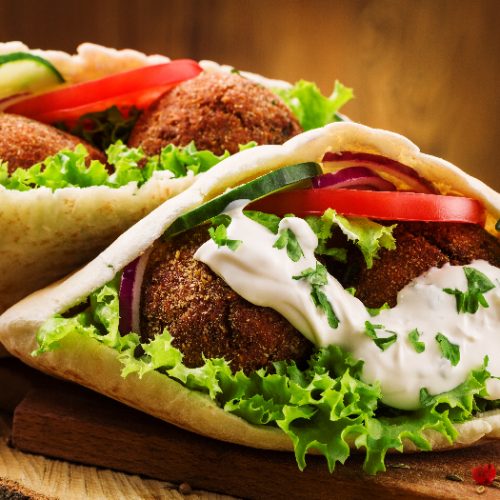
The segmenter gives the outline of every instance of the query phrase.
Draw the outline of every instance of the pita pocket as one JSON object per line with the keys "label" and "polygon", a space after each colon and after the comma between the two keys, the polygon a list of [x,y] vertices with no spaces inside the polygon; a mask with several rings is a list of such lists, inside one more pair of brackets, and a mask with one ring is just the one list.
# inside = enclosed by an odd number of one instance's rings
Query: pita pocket
{"label": "pita pocket", "polygon": [[[373,256],[373,270],[399,249],[390,242],[397,230],[362,217],[343,216],[331,211],[306,223],[301,217],[278,217],[242,214],[243,203],[232,200],[243,186],[246,195],[279,176],[283,183],[285,168],[315,164],[335,173],[351,166],[331,160],[347,153],[372,160],[373,170],[387,181],[387,165],[404,165],[390,179],[401,195],[409,176],[436,193],[423,193],[440,201],[443,195],[476,200],[484,207],[485,237],[498,245],[495,224],[500,215],[500,195],[446,161],[421,153],[415,145],[400,135],[351,123],[336,123],[297,136],[281,146],[262,146],[241,152],[221,162],[179,195],[165,202],[123,234],[87,266],[63,280],[29,296],[5,312],[0,319],[0,339],[12,355],[47,373],[69,379],[190,431],[226,441],[259,448],[294,451],[300,468],[306,467],[306,452],[325,454],[330,471],[354,449],[366,449],[365,471],[372,474],[385,469],[384,458],[387,451],[437,450],[471,445],[500,438],[499,377],[500,268],[478,258],[468,265],[440,264],[414,279],[397,295],[397,305],[370,311],[328,271],[328,251],[315,260],[325,232],[335,227],[359,243],[368,232],[381,248]],[[207,301],[194,292],[185,303],[203,305],[197,325],[202,333],[217,338],[231,320],[234,337],[250,322],[251,345],[239,336],[242,350],[221,360],[204,357],[194,366],[185,366],[197,344],[204,344],[203,355],[212,348],[201,335],[192,343],[180,337],[191,318],[177,309],[168,326],[151,335],[153,321],[147,290],[164,280],[170,291],[181,287],[161,264],[159,255],[175,243],[162,237],[183,220],[187,225],[200,210],[211,218],[211,235],[191,260],[212,270],[210,281],[223,278],[230,288],[232,314],[242,307],[236,322],[225,316],[225,327],[210,316],[215,297]],[[269,354],[267,340],[253,327],[260,324],[263,330],[284,319],[276,336],[291,329],[290,342],[307,342],[306,351],[292,361]],[[458,297],[477,297],[477,311],[457,311]],[[220,218],[213,219],[211,209],[220,197],[231,202]],[[171,266],[182,274],[174,259],[183,259],[184,245],[171,254]],[[262,367],[248,369],[256,343],[265,347],[254,356]],[[294,190],[296,203],[286,213],[300,212],[301,194]],[[159,261],[163,278],[154,274]],[[163,315],[158,322],[164,326],[170,320]],[[132,268],[132,289],[126,285]],[[134,323],[141,332],[129,333]],[[279,201],[280,192],[267,196]],[[164,312],[172,303],[162,302]]]}
{"label": "pita pocket", "polygon": [[[103,153],[94,149],[92,158],[99,158],[102,164],[89,164],[82,149],[70,154],[68,142],[80,140],[67,135],[61,139],[61,132],[36,121],[27,122],[28,118],[18,117],[21,123],[8,126],[27,130],[30,144],[20,150],[46,149],[38,144],[31,144],[32,137],[41,137],[42,133],[62,141],[65,152],[53,151],[46,153],[28,173],[24,164],[17,174],[0,157],[0,295],[0,312],[33,291],[58,279],[92,259],[124,231],[167,199],[181,192],[193,183],[195,177],[228,154],[216,155],[206,159],[204,148],[191,145],[160,156],[158,160],[149,162],[158,152],[145,152],[146,157],[138,157],[136,147],[145,148],[143,143],[117,147],[105,157]],[[176,62],[159,55],[147,56],[131,49],[117,50],[88,43],[81,44],[74,55],[58,51],[31,49],[20,42],[0,43],[0,59],[8,54],[27,54],[31,57],[40,57],[55,69],[67,85],[84,85],[127,71],[141,71]],[[232,68],[209,61],[196,62],[190,61],[184,69],[191,77],[200,72],[205,75],[216,73],[233,78],[241,78],[231,72]],[[267,79],[258,75],[242,72],[245,78],[262,86],[284,91],[294,88],[285,82]],[[155,170],[152,174],[142,174],[146,169],[139,168],[145,163]],[[27,101],[21,101],[6,109],[20,112],[16,105],[25,105]],[[255,140],[265,141],[257,126]],[[326,106],[331,107],[331,101],[318,94]],[[16,116],[8,113],[0,114],[0,127],[2,131],[2,116]],[[58,81],[55,91],[67,88]],[[109,165],[114,166],[114,173],[109,173]],[[45,175],[48,171],[57,174],[51,177]],[[42,113],[47,123],[53,123]],[[40,169],[39,161],[43,161],[44,167]],[[36,71],[33,78],[41,78]],[[51,133],[41,127],[51,128]],[[16,159],[11,158],[12,168]],[[6,105],[5,99],[2,103],[3,110]],[[330,119],[335,118],[332,110]],[[291,112],[282,104],[287,113]]]}

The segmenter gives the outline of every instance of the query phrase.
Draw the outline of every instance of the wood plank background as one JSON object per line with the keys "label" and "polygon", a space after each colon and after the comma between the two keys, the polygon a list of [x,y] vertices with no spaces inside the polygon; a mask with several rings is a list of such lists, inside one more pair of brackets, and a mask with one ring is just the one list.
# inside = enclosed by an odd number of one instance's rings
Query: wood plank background
{"label": "wood plank background", "polygon": [[496,0],[280,0],[88,0],[84,2],[68,0],[0,0],[0,40],[20,39],[34,47],[53,48],[71,51],[82,41],[93,41],[115,47],[130,47],[152,53],[162,53],[170,56],[217,60],[237,67],[292,81],[302,78],[316,81],[325,92],[329,92],[336,77],[355,89],[357,98],[345,110],[352,118],[373,126],[387,128],[407,135],[425,151],[443,156],[500,190],[500,149],[498,143],[500,132],[500,62],[500,2]]}

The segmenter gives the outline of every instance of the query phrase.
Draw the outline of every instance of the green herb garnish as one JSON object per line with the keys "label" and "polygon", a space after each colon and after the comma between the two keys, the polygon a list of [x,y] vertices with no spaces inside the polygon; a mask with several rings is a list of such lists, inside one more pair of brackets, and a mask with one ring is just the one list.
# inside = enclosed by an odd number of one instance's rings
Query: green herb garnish
{"label": "green herb garnish", "polygon": [[303,252],[298,242],[295,234],[291,229],[287,228],[281,232],[279,237],[276,241],[273,247],[278,249],[282,249],[286,248],[287,254],[290,259],[294,262],[297,262],[303,256]]}
{"label": "green herb garnish", "polygon": [[258,223],[265,227],[273,233],[278,235],[279,225],[281,220],[279,216],[258,211],[248,210],[243,211],[245,216]]}
{"label": "green herb garnish", "polygon": [[231,222],[231,217],[226,214],[221,214],[211,219],[213,225],[208,229],[211,239],[216,243],[219,248],[223,246],[227,246],[230,250],[235,251],[243,241],[239,240],[232,240],[227,238],[227,228]]}
{"label": "green herb garnish", "polygon": [[435,338],[439,345],[441,351],[442,357],[447,358],[454,367],[459,363],[460,359],[460,350],[458,345],[450,342],[447,337],[440,333],[438,333]]}
{"label": "green herb garnish", "polygon": [[322,264],[317,263],[315,268],[307,268],[298,275],[291,277],[295,280],[299,280],[304,279],[311,284],[312,291],[311,292],[311,297],[314,305],[325,313],[329,326],[333,328],[337,328],[339,324],[339,320],[335,313],[333,308],[327,296],[320,288],[328,283],[327,276],[327,270]]}
{"label": "green herb garnish", "polygon": [[[374,325],[369,321],[365,321],[365,334],[374,341],[378,348],[384,351],[393,344],[397,341],[397,333],[389,330],[385,330],[383,325]],[[387,337],[379,337],[377,331],[377,330],[382,329],[388,333],[393,334]]]}
{"label": "green herb garnish", "polygon": [[383,305],[377,308],[372,308],[366,307],[366,309],[370,315],[371,316],[373,317],[378,315],[383,310],[391,309],[388,303],[386,301]]}
{"label": "green herb garnish", "polygon": [[425,343],[421,341],[419,341],[420,336],[421,336],[420,332],[418,332],[417,328],[416,328],[409,332],[408,337],[409,341],[417,353],[421,353],[425,351]]}
{"label": "green herb garnish", "polygon": [[484,308],[490,307],[483,294],[496,287],[489,278],[481,272],[471,267],[464,267],[464,272],[467,280],[468,288],[466,292],[456,289],[446,288],[442,290],[450,295],[454,295],[456,299],[457,312],[472,313],[472,314],[476,312],[481,304]]}

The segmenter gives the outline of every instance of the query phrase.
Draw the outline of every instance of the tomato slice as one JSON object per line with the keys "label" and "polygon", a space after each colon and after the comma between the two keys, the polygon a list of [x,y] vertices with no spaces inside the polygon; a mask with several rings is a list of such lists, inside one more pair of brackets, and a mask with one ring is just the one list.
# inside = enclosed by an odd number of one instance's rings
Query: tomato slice
{"label": "tomato slice", "polygon": [[465,222],[483,224],[485,220],[485,212],[481,203],[476,200],[464,197],[408,192],[397,192],[337,189],[325,187],[306,189],[282,191],[261,199],[251,205],[251,209],[283,215],[292,213],[300,217],[311,215],[321,215],[329,208],[333,208],[340,214],[386,220],[417,221]]}
{"label": "tomato slice", "polygon": [[148,107],[153,101],[170,88],[181,82],[197,76],[203,70],[197,62],[189,59],[183,59],[160,64],[148,66],[108,76],[100,79],[72,85],[24,99],[8,107],[5,111],[18,114],[48,123],[60,121],[76,120],[82,115],[87,113],[101,111],[115,105],[121,108],[128,108],[133,105],[141,110]]}

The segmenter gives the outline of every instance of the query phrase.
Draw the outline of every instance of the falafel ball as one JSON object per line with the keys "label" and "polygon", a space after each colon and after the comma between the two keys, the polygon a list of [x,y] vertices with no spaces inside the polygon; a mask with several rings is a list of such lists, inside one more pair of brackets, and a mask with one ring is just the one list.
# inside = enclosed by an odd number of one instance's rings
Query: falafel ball
{"label": "falafel ball", "polygon": [[[454,265],[466,265],[477,259],[482,259],[497,267],[500,267],[500,241],[479,225],[474,224],[443,222],[399,222],[393,233],[396,240],[396,250],[381,250],[371,269],[367,269],[364,260],[357,249],[349,251],[350,257],[345,274],[339,278],[344,286],[356,288],[355,295],[368,307],[377,308],[387,302],[390,307],[396,306],[398,292],[411,281],[433,267],[441,267],[447,263]],[[331,266],[338,273],[339,266]]]}
{"label": "falafel ball", "polygon": [[0,113],[0,160],[8,163],[8,170],[11,174],[17,167],[27,168],[44,160],[49,156],[53,155],[63,149],[74,149],[80,142],[86,147],[90,158],[106,163],[106,158],[103,153],[81,139],[43,123],[18,115],[7,113]]}
{"label": "falafel ball", "polygon": [[199,150],[209,150],[220,156],[226,149],[232,154],[239,150],[239,146],[254,141],[260,144],[281,144],[302,131],[298,121],[281,99],[267,89],[237,74],[203,72],[195,78],[182,83],[166,93],[149,108],[139,119],[134,128],[128,142],[129,146],[141,147],[147,155],[158,154],[162,148],[171,143],[178,146],[184,146],[193,141]]}
{"label": "falafel ball", "polygon": [[173,345],[184,353],[183,363],[190,368],[203,365],[203,358],[224,358],[231,361],[232,371],[242,369],[247,373],[281,360],[295,360],[299,362],[308,358],[313,346],[282,316],[272,309],[253,305],[238,295],[205,264],[194,259],[194,252],[209,238],[206,226],[186,232],[166,242],[160,241],[156,242],[148,261],[143,282],[141,296],[141,334],[143,339],[152,338],[167,328],[173,338]]}
{"label": "falafel ball", "polygon": [[500,267],[500,240],[488,232],[480,224],[457,223],[449,222],[445,223],[427,222],[409,222],[405,224],[405,228],[413,234],[426,238],[428,242],[434,245],[447,255],[452,265],[465,265],[477,259],[485,260],[494,266]]}

